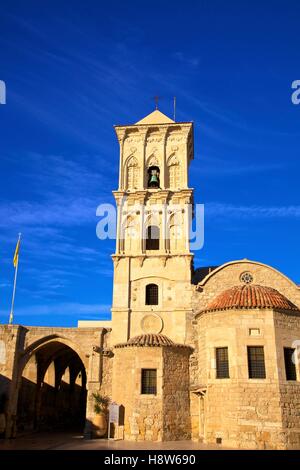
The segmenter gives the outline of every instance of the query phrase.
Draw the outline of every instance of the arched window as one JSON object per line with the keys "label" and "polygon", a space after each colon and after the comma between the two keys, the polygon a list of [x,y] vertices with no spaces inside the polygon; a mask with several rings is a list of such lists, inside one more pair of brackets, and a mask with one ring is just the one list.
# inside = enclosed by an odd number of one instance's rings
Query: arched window
{"label": "arched window", "polygon": [[125,222],[124,227],[122,232],[123,238],[122,243],[123,249],[125,253],[134,252],[137,250],[138,240],[138,228],[136,222],[136,221],[133,217],[129,216]]}
{"label": "arched window", "polygon": [[176,189],[180,188],[181,184],[180,177],[180,166],[176,156],[173,156],[169,159],[168,164],[169,188]]}
{"label": "arched window", "polygon": [[127,189],[137,189],[138,187],[139,168],[138,165],[137,159],[133,157],[129,160],[127,168]]}
{"label": "arched window", "polygon": [[180,187],[180,183],[179,176],[180,178],[179,170],[179,166],[178,164],[174,164],[169,167],[169,184],[170,188],[177,189]]}
{"label": "arched window", "polygon": [[154,284],[148,284],[146,287],[146,291],[145,300],[146,305],[158,305],[158,285]]}
{"label": "arched window", "polygon": [[177,251],[182,245],[181,238],[182,240],[181,218],[181,214],[179,213],[173,213],[170,218],[169,220],[168,229],[168,247],[171,252],[173,251]]}
{"label": "arched window", "polygon": [[146,240],[146,250],[159,250],[159,244],[160,232],[159,227],[154,225],[151,225],[147,227]]}
{"label": "arched window", "polygon": [[170,252],[178,250],[180,247],[180,242],[182,234],[181,233],[181,227],[178,225],[174,225],[171,225],[169,230],[170,234]]}

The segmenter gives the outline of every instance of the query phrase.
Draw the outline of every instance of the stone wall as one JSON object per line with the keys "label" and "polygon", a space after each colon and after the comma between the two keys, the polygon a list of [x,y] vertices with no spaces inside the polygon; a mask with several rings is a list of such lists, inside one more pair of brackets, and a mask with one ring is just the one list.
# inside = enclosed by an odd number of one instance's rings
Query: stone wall
{"label": "stone wall", "polygon": [[[193,287],[191,283],[191,255],[178,256],[169,254],[164,256],[155,255],[140,257],[136,256],[122,258],[115,264],[114,287],[114,302],[112,310],[112,335],[114,344],[125,342],[130,338],[137,335],[149,333],[143,319],[155,316],[159,322],[151,332],[161,333],[169,337],[175,342],[184,344],[187,334],[187,327],[186,316],[188,312],[192,312],[191,301]],[[158,305],[146,305],[145,298],[146,284],[153,283],[158,286]]]}
{"label": "stone wall", "polygon": [[[41,395],[40,391],[43,384],[44,375],[58,353],[62,349],[66,352],[66,356],[60,355],[60,376],[68,365],[67,357],[77,357],[84,370],[84,386],[88,392],[86,415],[89,420],[93,415],[93,404],[91,398],[93,391],[99,390],[103,375],[106,389],[110,381],[107,377],[109,373],[109,366],[103,374],[104,361],[103,350],[110,332],[102,328],[84,328],[80,329],[71,328],[26,327],[18,325],[0,325],[1,354],[0,367],[0,393],[6,393],[8,397],[6,405],[7,428],[6,433],[7,437],[12,437],[16,434],[17,411],[20,390],[22,393],[22,400],[36,400],[35,392]],[[32,407],[32,403],[21,405],[31,410],[31,415],[37,416],[40,412]],[[38,358],[40,367],[39,372],[43,371],[42,376],[37,379],[36,368],[36,358]],[[26,391],[29,386],[32,391],[29,395]],[[52,384],[48,389],[54,390]],[[38,406],[38,399],[34,406]],[[26,383],[26,390],[23,388]],[[76,383],[75,388],[79,389]]]}
{"label": "stone wall", "polygon": [[112,393],[112,376],[113,362],[113,358],[108,356],[107,357],[103,357],[102,370],[102,375],[100,383],[100,393],[106,396],[111,397]]}
{"label": "stone wall", "polygon": [[221,438],[221,442],[225,447],[229,447],[247,449],[279,449],[283,448],[280,407],[280,396],[278,387],[276,383],[263,383],[263,380],[253,380],[252,383],[240,381],[236,384],[228,379],[224,379],[224,384],[215,384],[209,387],[205,399],[205,426],[206,430],[205,439],[206,442],[217,443],[217,438]]}
{"label": "stone wall", "polygon": [[[112,400],[125,407],[124,431],[124,438],[135,441],[146,440],[161,441],[163,437],[162,394],[162,383],[163,363],[162,348],[156,347],[128,347],[124,348],[115,348],[114,352],[113,375]],[[157,395],[141,395],[141,368],[149,369],[157,369]]]}
{"label": "stone wall", "polygon": [[189,397],[189,370],[188,365],[190,352],[190,348],[163,348],[163,440],[176,440],[191,439],[191,433]]}
{"label": "stone wall", "polygon": [[9,391],[10,384],[14,378],[15,368],[16,363],[17,359],[18,345],[20,337],[21,330],[19,326],[0,325],[0,340],[1,344],[0,369],[0,393],[8,393]]}
{"label": "stone wall", "polygon": [[[124,438],[130,440],[148,440],[155,441],[185,439],[190,438],[189,382],[189,371],[188,364],[190,349],[183,347],[127,347],[115,349],[113,369],[113,385],[112,400],[125,407]],[[141,394],[141,369],[157,369],[157,395]]]}
{"label": "stone wall", "polygon": [[[290,449],[300,449],[300,369],[299,362],[296,365],[297,381],[286,381],[284,358],[283,351],[284,347],[295,348],[296,344],[300,345],[300,317],[295,315],[274,312],[274,320],[276,340],[276,349],[278,361],[280,400],[281,413],[282,415],[282,426],[284,431],[283,438],[286,447]],[[299,361],[299,349],[296,357]]]}
{"label": "stone wall", "polygon": [[[300,336],[300,320],[298,314],[286,314],[266,309],[253,309],[251,310],[229,310],[205,313],[198,316],[198,334],[199,350],[198,383],[207,386],[204,401],[204,441],[214,443],[219,438],[224,446],[242,448],[272,449],[296,448],[299,442],[300,415],[299,411],[300,397],[300,384],[296,382],[290,383],[285,380],[283,346],[291,347],[293,340]],[[266,379],[248,379],[247,346],[264,346]],[[215,347],[228,347],[230,378],[216,379]],[[196,416],[198,403],[193,399],[191,414]],[[199,430],[194,419],[193,432],[194,439]],[[258,330],[259,334],[252,336],[250,330]],[[299,380],[299,365],[297,365],[297,372]]]}

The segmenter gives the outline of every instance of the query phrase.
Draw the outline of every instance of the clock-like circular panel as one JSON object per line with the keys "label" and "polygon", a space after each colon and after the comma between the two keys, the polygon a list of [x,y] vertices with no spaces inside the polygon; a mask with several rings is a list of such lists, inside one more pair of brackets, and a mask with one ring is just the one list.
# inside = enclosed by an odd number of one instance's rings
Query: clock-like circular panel
{"label": "clock-like circular panel", "polygon": [[161,317],[159,315],[155,314],[147,314],[142,318],[141,323],[141,327],[144,333],[147,334],[158,334],[162,331],[163,327],[163,321]]}

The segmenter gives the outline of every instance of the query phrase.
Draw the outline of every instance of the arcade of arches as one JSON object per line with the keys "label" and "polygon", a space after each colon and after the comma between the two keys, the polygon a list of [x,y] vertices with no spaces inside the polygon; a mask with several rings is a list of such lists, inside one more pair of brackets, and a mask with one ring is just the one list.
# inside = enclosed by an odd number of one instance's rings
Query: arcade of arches
{"label": "arcade of arches", "polygon": [[101,328],[92,329],[31,327],[25,327],[18,325],[0,325],[0,349],[2,347],[2,355],[0,362],[0,384],[1,394],[7,397],[6,412],[7,421],[6,432],[6,437],[14,437],[28,431],[45,430],[69,430],[83,432],[85,426],[92,418],[93,410],[92,393],[100,389],[100,382],[103,382],[103,369],[106,361],[105,350],[105,335],[108,331]]}
{"label": "arcade of arches", "polygon": [[79,356],[74,350],[60,342],[52,341],[36,350],[35,354],[31,355],[23,370],[19,392],[17,414],[17,431],[51,429],[74,429],[83,430],[85,421],[86,395],[86,375],[85,368]]}

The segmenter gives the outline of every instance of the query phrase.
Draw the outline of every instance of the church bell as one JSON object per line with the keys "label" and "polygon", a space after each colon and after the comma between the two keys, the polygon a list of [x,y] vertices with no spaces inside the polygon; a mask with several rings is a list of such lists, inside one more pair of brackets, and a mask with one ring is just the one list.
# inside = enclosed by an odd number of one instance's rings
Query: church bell
{"label": "church bell", "polygon": [[159,180],[158,171],[156,169],[152,169],[151,172],[150,179],[148,185],[150,187],[159,187]]}
{"label": "church bell", "polygon": [[152,175],[149,183],[150,186],[154,186],[157,187],[158,185],[158,180],[157,175]]}

